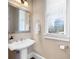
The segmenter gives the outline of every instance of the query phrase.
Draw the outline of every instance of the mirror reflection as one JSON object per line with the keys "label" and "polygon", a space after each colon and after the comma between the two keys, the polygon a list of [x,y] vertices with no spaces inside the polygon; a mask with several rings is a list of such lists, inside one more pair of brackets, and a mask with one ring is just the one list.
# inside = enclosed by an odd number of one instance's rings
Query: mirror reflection
{"label": "mirror reflection", "polygon": [[30,15],[28,11],[23,10],[15,7],[9,4],[8,7],[8,17],[9,15],[8,20],[8,28],[9,26],[8,32],[10,33],[23,32],[28,32],[29,30],[29,26],[30,28],[29,23]]}

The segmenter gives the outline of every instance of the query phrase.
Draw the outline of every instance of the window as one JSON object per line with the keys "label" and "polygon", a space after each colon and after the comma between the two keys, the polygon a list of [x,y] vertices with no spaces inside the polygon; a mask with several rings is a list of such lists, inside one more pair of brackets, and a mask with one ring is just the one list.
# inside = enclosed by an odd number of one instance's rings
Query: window
{"label": "window", "polygon": [[59,17],[55,16],[57,17],[49,16],[49,19],[46,20],[47,28],[47,33],[57,33],[60,34],[58,33],[64,34],[64,18],[63,17]]}
{"label": "window", "polygon": [[[68,34],[69,30],[69,28],[68,27],[70,26],[66,24],[70,23],[68,21],[69,19],[67,17],[68,12],[67,14],[68,10],[66,9],[68,9],[67,4],[67,0],[46,0],[46,9],[45,16],[46,14],[45,19],[45,32],[49,34],[54,34],[58,36],[59,35],[63,36],[64,35],[69,36],[69,32]],[[67,29],[67,28],[68,28],[68,29]]]}

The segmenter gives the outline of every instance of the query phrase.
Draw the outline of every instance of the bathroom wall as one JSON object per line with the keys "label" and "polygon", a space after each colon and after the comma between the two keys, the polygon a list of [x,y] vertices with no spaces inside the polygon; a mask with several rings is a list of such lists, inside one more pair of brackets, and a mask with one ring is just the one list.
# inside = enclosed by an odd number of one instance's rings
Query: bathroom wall
{"label": "bathroom wall", "polygon": [[31,33],[11,33],[13,34],[9,34],[9,39],[12,35],[13,36],[15,40],[23,39],[28,38],[32,38]]}
{"label": "bathroom wall", "polygon": [[[37,44],[34,46],[35,52],[39,53],[41,55],[47,59],[70,59],[70,49],[69,51],[70,48],[68,46],[68,48],[64,50],[60,49],[60,45],[64,45],[69,46],[69,43],[69,42],[60,41],[51,39],[44,39],[40,41],[39,40],[38,44]],[[39,44],[39,42],[40,42],[40,43]]]}
{"label": "bathroom wall", "polygon": [[[33,48],[34,48],[34,51],[45,57],[47,59],[70,59],[69,54],[69,47],[67,49],[63,50],[62,50],[58,47],[63,44],[64,45],[70,46],[69,45],[69,42],[62,41],[53,39],[54,38],[50,39],[43,38],[44,28],[44,19],[45,15],[44,17],[45,13],[44,15],[45,11],[45,0],[33,0],[33,28],[32,32],[33,38],[36,42],[36,43]],[[41,20],[39,22],[41,25],[40,24],[41,28],[41,32],[36,32],[35,28],[36,29],[35,25],[36,27],[36,22],[37,20]]]}

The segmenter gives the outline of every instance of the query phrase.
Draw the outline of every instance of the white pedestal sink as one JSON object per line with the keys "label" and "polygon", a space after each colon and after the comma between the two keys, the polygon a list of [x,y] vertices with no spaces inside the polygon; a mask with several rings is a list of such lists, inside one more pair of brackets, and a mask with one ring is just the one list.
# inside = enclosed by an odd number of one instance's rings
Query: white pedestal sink
{"label": "white pedestal sink", "polygon": [[16,50],[16,51],[19,50],[20,51],[20,55],[19,58],[22,59],[28,59],[27,54],[28,56],[27,52],[27,48],[34,44],[36,42],[34,40],[28,39],[23,39],[25,40],[21,40],[16,42],[16,41],[12,43],[9,43],[8,46],[11,51]]}

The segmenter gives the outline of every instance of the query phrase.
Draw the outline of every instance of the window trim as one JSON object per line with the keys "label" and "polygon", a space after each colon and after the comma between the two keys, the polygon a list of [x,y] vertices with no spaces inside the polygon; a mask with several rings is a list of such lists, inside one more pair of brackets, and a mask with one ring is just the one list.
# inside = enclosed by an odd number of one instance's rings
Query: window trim
{"label": "window trim", "polygon": [[66,0],[66,20],[64,22],[64,30],[65,34],[64,35],[62,34],[49,33],[47,33],[46,26],[46,22],[45,23],[46,20],[46,15],[45,18],[44,22],[45,22],[44,24],[45,28],[44,26],[44,31],[43,38],[53,39],[65,41],[70,41],[70,0]]}
{"label": "window trim", "polygon": [[70,40],[70,38],[69,37],[65,37],[64,35],[59,37],[58,38],[56,34],[56,36],[51,34],[46,34],[42,37],[45,39],[57,40],[60,40],[69,42]]}

